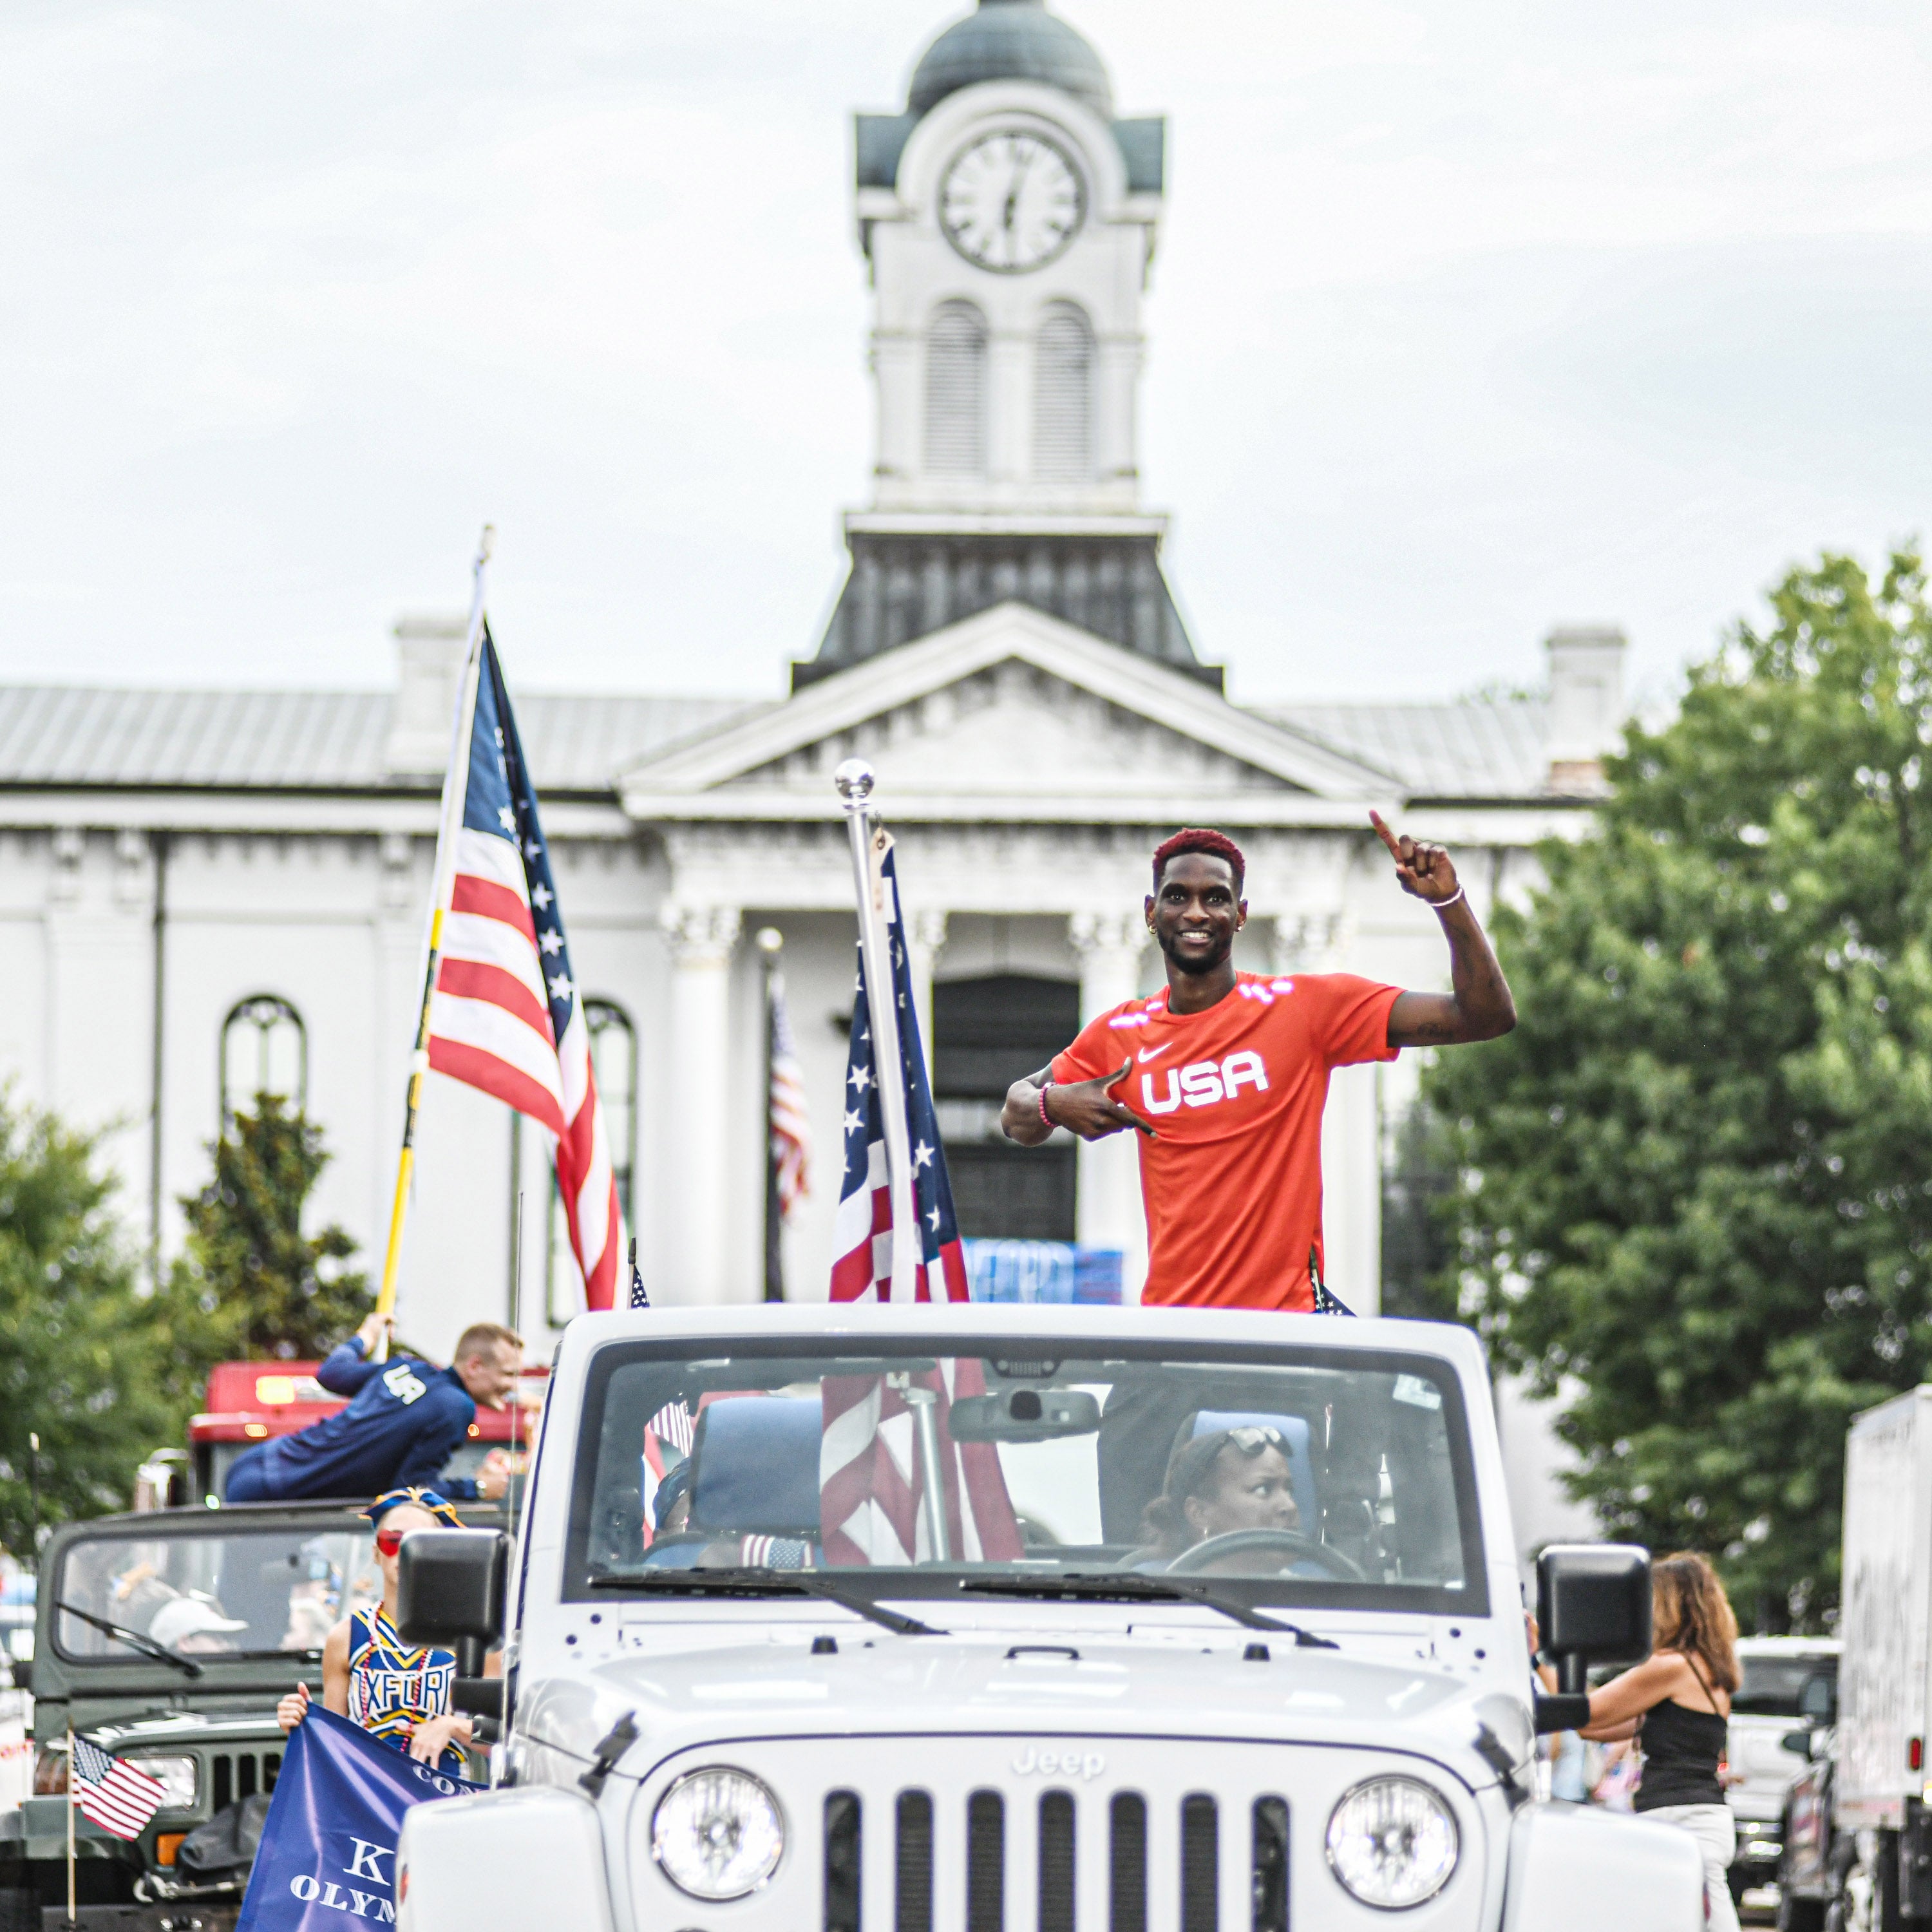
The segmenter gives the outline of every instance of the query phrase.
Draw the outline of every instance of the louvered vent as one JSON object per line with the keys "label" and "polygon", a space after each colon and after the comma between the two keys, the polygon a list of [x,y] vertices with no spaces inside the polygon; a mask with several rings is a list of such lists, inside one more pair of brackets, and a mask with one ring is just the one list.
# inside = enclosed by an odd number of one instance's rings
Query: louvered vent
{"label": "louvered vent", "polygon": [[1070,304],[1051,306],[1039,330],[1036,346],[1035,381],[1034,473],[1036,481],[1084,482],[1093,474],[1092,427],[1094,351],[1092,336],[1084,314]]}
{"label": "louvered vent", "polygon": [[938,308],[928,332],[926,356],[926,461],[929,472],[968,476],[985,474],[987,326],[979,310],[968,302],[950,302]]}

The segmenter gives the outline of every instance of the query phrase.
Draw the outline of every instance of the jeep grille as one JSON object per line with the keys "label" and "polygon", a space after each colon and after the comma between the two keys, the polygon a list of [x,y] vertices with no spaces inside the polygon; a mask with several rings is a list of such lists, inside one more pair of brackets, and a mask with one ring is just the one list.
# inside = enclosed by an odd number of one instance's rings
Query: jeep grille
{"label": "jeep grille", "polygon": [[[1096,1795],[1052,1788],[1038,1794],[1029,1861],[1016,1858],[1008,1833],[1008,1799],[1000,1791],[981,1788],[968,1795],[958,1826],[963,1836],[965,1932],[1006,1932],[1010,1903],[1018,1923],[1036,1924],[1039,1932],[1076,1932],[1081,1919],[1078,1894],[1078,1833],[1084,1828],[1106,1833],[1105,1922],[1108,1932],[1149,1932],[1149,1804],[1142,1793],[1122,1790],[1101,1801]],[[865,1804],[859,1792],[842,1790],[828,1794],[824,1808],[824,1932],[862,1932],[860,1904],[868,1858],[890,1856],[894,1932],[936,1932],[934,1880],[936,1807],[932,1794],[919,1789],[900,1792],[891,1810],[889,1847],[868,1843]],[[1249,1819],[1249,1916],[1224,1925],[1220,1904],[1222,1808],[1214,1796],[1196,1792],[1180,1799],[1172,1823],[1178,1857],[1179,1932],[1288,1932],[1288,1808],[1282,1797],[1265,1795],[1253,1800]]]}

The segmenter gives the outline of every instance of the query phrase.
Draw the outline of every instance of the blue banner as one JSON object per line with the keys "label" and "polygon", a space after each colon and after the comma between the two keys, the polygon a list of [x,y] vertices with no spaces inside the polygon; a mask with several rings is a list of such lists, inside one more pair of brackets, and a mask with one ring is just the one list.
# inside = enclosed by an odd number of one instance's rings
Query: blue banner
{"label": "blue banner", "polygon": [[340,1932],[345,1918],[391,1924],[395,1922],[394,1854],[405,1812],[417,1803],[485,1789],[416,1762],[316,1702],[290,1737],[235,1932]]}

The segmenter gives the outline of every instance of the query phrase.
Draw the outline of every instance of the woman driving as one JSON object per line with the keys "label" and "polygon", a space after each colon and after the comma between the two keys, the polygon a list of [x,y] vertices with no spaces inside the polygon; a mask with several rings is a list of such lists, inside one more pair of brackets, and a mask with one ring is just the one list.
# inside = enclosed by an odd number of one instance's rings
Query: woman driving
{"label": "woman driving", "polygon": [[1213,1538],[1242,1530],[1300,1531],[1302,1516],[1294,1493],[1288,1448],[1280,1431],[1269,1425],[1249,1425],[1216,1430],[1181,1441],[1170,1457],[1162,1493],[1146,1506],[1142,1531],[1155,1556],[1166,1562]]}

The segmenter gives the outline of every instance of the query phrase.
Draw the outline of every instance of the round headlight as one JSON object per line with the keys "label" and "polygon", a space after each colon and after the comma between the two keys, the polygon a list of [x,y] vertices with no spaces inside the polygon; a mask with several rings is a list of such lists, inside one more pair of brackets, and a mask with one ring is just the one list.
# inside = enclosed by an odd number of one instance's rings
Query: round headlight
{"label": "round headlight", "polygon": [[1454,1872],[1459,1856],[1458,1832],[1454,1815],[1445,1801],[1430,1786],[1410,1778],[1392,1777],[1368,1780],[1346,1792],[1331,1813],[1326,1836],[1327,1856],[1334,1874],[1343,1888],[1363,1904],[1382,1909],[1400,1909],[1420,1904],[1438,1892]]}
{"label": "round headlight", "polygon": [[652,1828],[652,1853],[670,1881],[689,1896],[709,1902],[736,1899],[757,1889],[770,1879],[784,1846],[784,1824],[776,1798],[760,1781],[746,1773],[726,1767],[710,1767],[686,1774],[671,1786],[656,1807]]}

